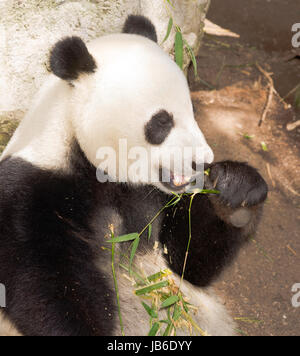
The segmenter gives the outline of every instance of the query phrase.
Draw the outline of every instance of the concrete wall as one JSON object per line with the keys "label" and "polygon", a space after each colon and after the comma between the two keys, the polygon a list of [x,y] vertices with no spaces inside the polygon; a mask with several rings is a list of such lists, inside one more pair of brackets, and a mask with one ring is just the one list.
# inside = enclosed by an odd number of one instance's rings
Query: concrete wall
{"label": "concrete wall", "polygon": [[[88,41],[104,34],[120,32],[128,14],[142,14],[150,18],[156,26],[160,41],[162,41],[165,36],[169,19],[169,15],[166,9],[164,0],[91,0],[87,1],[65,0],[0,0],[0,18],[0,115],[7,112],[23,111],[27,110],[34,95],[42,84],[49,70],[48,59],[50,49],[57,40],[67,35],[77,35]],[[176,23],[181,26],[185,37],[193,48],[197,51],[199,47],[203,26],[203,22],[210,0],[172,0],[176,10],[172,10]],[[165,50],[172,54],[174,44],[174,35],[164,45]]]}

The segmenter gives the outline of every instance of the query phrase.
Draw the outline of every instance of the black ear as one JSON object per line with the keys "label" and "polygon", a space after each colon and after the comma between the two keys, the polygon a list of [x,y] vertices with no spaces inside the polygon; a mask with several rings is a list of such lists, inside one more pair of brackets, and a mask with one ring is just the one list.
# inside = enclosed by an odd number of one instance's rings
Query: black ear
{"label": "black ear", "polygon": [[68,80],[72,81],[77,79],[81,73],[94,73],[97,67],[95,61],[88,51],[88,50],[85,44],[80,38],[76,37],[67,37],[57,43],[54,47],[51,52],[50,63],[51,69],[54,74],[60,78],[64,80]]}
{"label": "black ear", "polygon": [[150,20],[143,16],[130,15],[127,19],[123,29],[123,33],[134,34],[140,35],[148,38],[152,40],[157,43],[158,41],[156,30],[154,26]]}

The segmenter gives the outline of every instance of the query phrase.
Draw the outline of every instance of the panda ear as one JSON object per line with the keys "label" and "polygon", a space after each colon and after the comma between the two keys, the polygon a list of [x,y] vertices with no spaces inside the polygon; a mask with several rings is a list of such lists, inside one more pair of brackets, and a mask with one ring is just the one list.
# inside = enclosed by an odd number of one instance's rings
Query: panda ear
{"label": "panda ear", "polygon": [[90,54],[84,42],[78,37],[67,37],[57,43],[51,51],[50,62],[51,69],[54,74],[60,78],[64,80],[72,81],[77,79],[81,73],[94,73],[97,67],[94,58]]}
{"label": "panda ear", "polygon": [[130,15],[125,23],[123,30],[123,33],[140,35],[148,38],[152,40],[157,43],[158,41],[156,30],[154,26],[150,20],[143,16]]}

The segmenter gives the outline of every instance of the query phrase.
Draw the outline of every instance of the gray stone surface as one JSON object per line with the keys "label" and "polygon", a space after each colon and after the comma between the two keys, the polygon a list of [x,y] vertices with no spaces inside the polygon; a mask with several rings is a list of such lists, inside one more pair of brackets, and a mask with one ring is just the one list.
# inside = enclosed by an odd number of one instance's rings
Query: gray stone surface
{"label": "gray stone surface", "polygon": [[[166,9],[166,0],[91,0],[87,1],[65,0],[1,0],[0,5],[1,20],[0,25],[0,113],[14,112],[18,110],[26,111],[30,105],[33,97],[44,81],[49,69],[48,61],[49,51],[56,41],[67,35],[77,35],[88,41],[108,33],[120,32],[128,14],[142,14],[150,18],[156,26],[159,37],[161,43],[166,33],[170,14]],[[203,30],[203,22],[210,0],[173,0],[174,8],[169,7],[176,23],[181,26],[185,37],[194,50],[198,50]],[[174,36],[170,36],[169,40],[163,44],[164,49],[172,54],[174,46]]]}

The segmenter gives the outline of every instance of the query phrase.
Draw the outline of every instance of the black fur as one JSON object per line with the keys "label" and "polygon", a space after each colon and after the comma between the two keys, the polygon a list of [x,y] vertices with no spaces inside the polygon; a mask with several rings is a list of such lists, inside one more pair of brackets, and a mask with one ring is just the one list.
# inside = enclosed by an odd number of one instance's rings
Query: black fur
{"label": "black fur", "polygon": [[85,44],[80,38],[76,37],[67,37],[57,43],[51,51],[50,62],[51,69],[54,74],[60,78],[64,80],[72,81],[77,79],[81,73],[94,73],[97,67],[95,61],[88,51],[88,50]]}
{"label": "black fur", "polygon": [[[255,232],[261,217],[263,202],[267,199],[268,189],[267,184],[254,168],[242,163],[227,161],[211,165],[210,177],[206,179],[205,188],[218,190],[220,194],[207,197],[199,195],[195,198],[192,208],[192,238],[185,276],[188,281],[198,286],[205,287],[212,283],[220,274],[224,267],[231,262],[239,250],[248,240],[249,236]],[[162,236],[163,242],[168,248],[170,265],[179,275],[182,270],[188,240],[189,218],[187,212],[189,205],[189,199],[185,199],[165,217]],[[247,226],[239,229],[228,223],[231,214],[243,206],[247,206],[252,214],[251,220]]]}
{"label": "black fur", "polygon": [[123,29],[123,33],[140,35],[150,39],[155,42],[157,43],[158,41],[156,30],[154,26],[150,20],[143,16],[130,15],[127,19]]}
{"label": "black fur", "polygon": [[[266,200],[268,191],[267,185],[258,172],[248,165],[237,162],[225,161],[227,162],[218,163],[212,166],[210,172],[210,180],[211,184],[210,186],[221,192],[220,198],[224,204],[229,205],[234,209],[242,205],[247,207],[251,207],[259,204]],[[239,190],[242,185],[243,189]]]}
{"label": "black fur", "polygon": [[94,207],[93,199],[94,187],[88,183],[86,187],[82,182],[87,182],[90,176],[84,171],[71,177],[39,169],[21,160],[13,160],[2,162],[0,177],[1,187],[0,220],[1,231],[0,242],[0,259],[1,263],[0,280],[6,285],[8,302],[5,311],[24,335],[101,335],[110,334],[114,316],[113,293],[102,274],[91,262],[94,256],[92,248],[84,239],[89,239],[89,229],[88,218]]}
{"label": "black fur", "polygon": [[[148,186],[137,188],[124,184],[107,183],[101,184],[96,181],[96,171],[89,163],[77,144],[74,144],[72,160],[73,173],[68,175],[57,172],[42,170],[20,159],[7,159],[0,164],[0,224],[1,228],[0,243],[0,281],[7,286],[7,308],[3,310],[23,335],[111,335],[114,327],[118,322],[116,305],[111,274],[101,270],[101,266],[110,266],[111,256],[100,249],[105,243],[104,236],[108,223],[105,219],[107,208],[121,215],[124,223],[120,234],[139,232],[171,197]],[[243,229],[237,229],[221,220],[209,198],[198,195],[195,200],[192,211],[193,237],[185,277],[189,281],[199,286],[206,286],[220,274],[226,264],[230,262],[247,238]],[[215,170],[220,173],[219,187],[223,198],[226,188],[240,197],[231,199],[241,201],[247,196],[249,205],[263,202],[266,196],[266,186],[255,170],[245,165],[227,161],[211,167],[214,178]],[[160,227],[158,222],[153,225],[153,231],[157,230],[161,242],[168,246],[170,265],[176,273],[181,274],[187,245],[188,233],[188,197],[172,210],[166,212]],[[153,249],[153,240],[149,244],[146,236],[141,241],[141,249],[146,252]],[[226,184],[222,185],[223,177],[226,177]],[[96,259],[100,269],[95,266]],[[227,174],[223,175],[225,169]]]}
{"label": "black fur", "polygon": [[173,116],[164,110],[162,110],[151,118],[151,120],[146,124],[145,129],[145,135],[147,142],[153,145],[159,145],[163,143],[171,132],[172,128],[174,128],[174,121]]}

